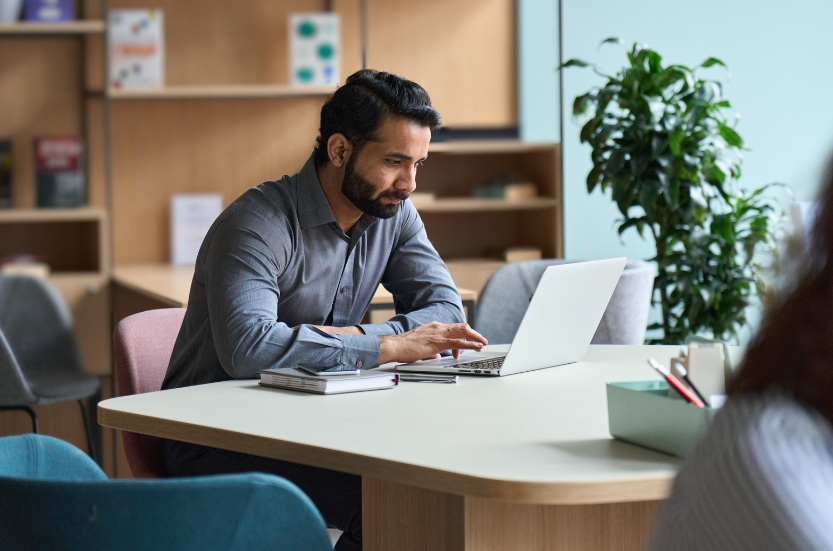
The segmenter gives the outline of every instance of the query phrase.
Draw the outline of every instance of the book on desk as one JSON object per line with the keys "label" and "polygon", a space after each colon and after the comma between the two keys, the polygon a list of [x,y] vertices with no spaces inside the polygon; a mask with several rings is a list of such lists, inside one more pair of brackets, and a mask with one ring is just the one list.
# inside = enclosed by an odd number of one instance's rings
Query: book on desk
{"label": "book on desk", "polygon": [[379,371],[367,370],[358,370],[356,374],[336,375],[313,375],[294,368],[274,368],[260,371],[260,385],[270,387],[320,394],[334,394],[394,388],[398,385],[399,379],[398,374]]}

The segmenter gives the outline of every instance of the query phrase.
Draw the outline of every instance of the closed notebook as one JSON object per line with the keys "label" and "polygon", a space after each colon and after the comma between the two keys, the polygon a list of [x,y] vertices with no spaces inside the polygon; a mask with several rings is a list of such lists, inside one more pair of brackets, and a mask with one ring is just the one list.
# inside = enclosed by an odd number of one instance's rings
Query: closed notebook
{"label": "closed notebook", "polygon": [[259,385],[319,394],[334,394],[393,388],[398,385],[398,374],[380,371],[360,370],[358,374],[317,376],[305,373],[294,368],[276,368],[260,371],[261,379]]}

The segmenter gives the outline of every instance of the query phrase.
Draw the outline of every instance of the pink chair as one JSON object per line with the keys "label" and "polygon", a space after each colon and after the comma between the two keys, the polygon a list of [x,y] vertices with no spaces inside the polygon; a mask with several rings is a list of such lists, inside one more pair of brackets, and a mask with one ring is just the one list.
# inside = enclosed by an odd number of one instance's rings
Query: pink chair
{"label": "pink chair", "polygon": [[[182,308],[145,311],[125,318],[117,324],[114,334],[114,353],[119,396],[123,396],[160,390],[186,310]],[[124,447],[130,468],[135,478],[161,478],[166,477],[161,452],[161,438],[123,431],[122,435]]]}

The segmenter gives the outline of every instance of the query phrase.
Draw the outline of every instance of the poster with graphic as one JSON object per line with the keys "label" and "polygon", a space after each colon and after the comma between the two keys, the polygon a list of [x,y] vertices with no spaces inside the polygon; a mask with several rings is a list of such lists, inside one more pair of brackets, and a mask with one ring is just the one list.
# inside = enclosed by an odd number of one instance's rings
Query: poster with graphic
{"label": "poster with graphic", "polygon": [[114,90],[129,89],[152,89],[164,87],[164,36],[163,11],[156,9],[110,10],[108,24],[108,45],[110,54],[109,65],[109,86]]}
{"label": "poster with graphic", "polygon": [[290,83],[295,86],[334,86],[338,84],[340,77],[341,52],[340,47],[340,17],[337,13],[320,12],[318,13],[298,13],[290,15],[289,20]]}

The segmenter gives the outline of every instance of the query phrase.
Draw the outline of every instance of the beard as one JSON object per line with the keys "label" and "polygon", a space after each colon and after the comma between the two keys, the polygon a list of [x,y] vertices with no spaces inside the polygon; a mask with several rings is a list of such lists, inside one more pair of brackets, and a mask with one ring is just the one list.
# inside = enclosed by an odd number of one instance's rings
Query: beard
{"label": "beard", "polygon": [[347,163],[342,184],[342,193],[360,210],[364,213],[377,218],[385,219],[393,217],[399,210],[402,203],[394,204],[387,204],[380,201],[385,197],[397,198],[403,201],[409,197],[408,193],[395,190],[386,191],[374,197],[377,191],[377,186],[355,171],[355,164],[358,155],[354,154]]}

